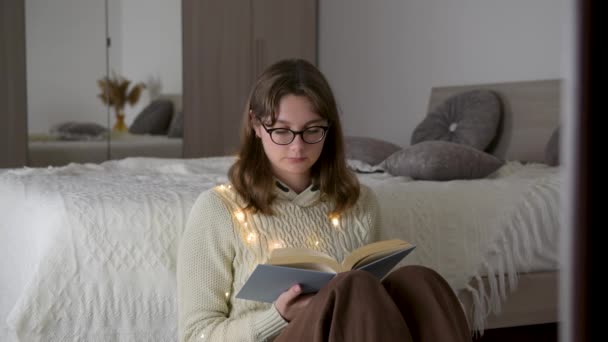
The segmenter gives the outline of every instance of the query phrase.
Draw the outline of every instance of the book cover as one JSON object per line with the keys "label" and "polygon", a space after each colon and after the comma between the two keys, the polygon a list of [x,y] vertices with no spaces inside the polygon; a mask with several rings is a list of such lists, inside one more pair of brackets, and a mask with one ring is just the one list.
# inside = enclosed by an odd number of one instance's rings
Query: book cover
{"label": "book cover", "polygon": [[[271,303],[275,301],[279,295],[295,284],[300,284],[302,290],[302,294],[319,292],[319,290],[336,276],[338,272],[332,271],[323,271],[279,265],[265,264],[258,264],[246,282],[237,294],[236,298]],[[385,276],[404,258],[416,247],[408,244],[407,246],[364,264],[354,266],[352,269],[364,270],[369,272],[379,279],[381,279]]]}

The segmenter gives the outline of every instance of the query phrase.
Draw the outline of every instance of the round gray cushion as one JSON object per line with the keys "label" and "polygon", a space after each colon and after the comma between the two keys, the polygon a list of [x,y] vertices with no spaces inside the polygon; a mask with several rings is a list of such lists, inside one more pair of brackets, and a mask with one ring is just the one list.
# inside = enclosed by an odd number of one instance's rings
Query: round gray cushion
{"label": "round gray cushion", "polygon": [[164,99],[158,99],[153,101],[140,112],[129,128],[129,132],[135,134],[166,135],[173,115],[173,104],[171,101]]}
{"label": "round gray cushion", "polygon": [[559,127],[554,130],[546,145],[544,153],[545,157],[545,163],[551,166],[556,166],[560,164],[559,159]]}
{"label": "round gray cushion", "polygon": [[416,127],[412,135],[411,144],[413,145],[423,141],[436,140],[448,141],[468,145],[482,151],[486,150],[496,135],[501,118],[501,105],[499,97],[493,92],[488,90],[472,90],[452,96],[428,114],[426,118]]}
{"label": "round gray cushion", "polygon": [[169,128],[167,136],[171,138],[178,138],[183,136],[183,113],[184,112],[180,111],[173,115]]}
{"label": "round gray cushion", "polygon": [[388,157],[381,165],[388,173],[397,176],[405,176],[420,180],[445,181],[459,179],[474,179],[486,177],[505,163],[494,156],[487,153],[465,145],[443,141],[426,141],[399,151]]}
{"label": "round gray cushion", "polygon": [[377,165],[395,152],[402,148],[399,146],[384,140],[369,137],[351,136],[345,136],[345,153],[347,159],[358,160],[373,166]]}

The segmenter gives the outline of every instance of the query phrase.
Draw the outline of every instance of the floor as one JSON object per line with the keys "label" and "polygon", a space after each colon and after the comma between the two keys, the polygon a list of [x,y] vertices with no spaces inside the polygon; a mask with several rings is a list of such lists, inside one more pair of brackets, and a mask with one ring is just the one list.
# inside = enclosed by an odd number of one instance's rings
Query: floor
{"label": "floor", "polygon": [[556,322],[551,324],[533,325],[529,326],[509,328],[492,329],[484,331],[484,336],[472,339],[475,342],[501,342],[506,341],[529,342],[558,342],[558,326]]}

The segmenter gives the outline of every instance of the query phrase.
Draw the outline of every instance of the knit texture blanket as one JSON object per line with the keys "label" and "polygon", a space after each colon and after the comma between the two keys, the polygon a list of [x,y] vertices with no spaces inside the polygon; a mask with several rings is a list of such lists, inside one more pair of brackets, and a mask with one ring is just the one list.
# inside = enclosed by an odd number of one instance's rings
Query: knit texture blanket
{"label": "knit texture blanket", "polygon": [[[234,159],[228,157],[184,160],[175,159],[131,158],[99,164],[72,164],[62,168],[12,170],[0,172],[0,259],[4,294],[0,302],[0,314],[5,322],[0,339],[10,341],[9,335],[30,341],[57,341],[76,340],[99,341],[173,341],[177,339],[177,317],[175,272],[178,243],[191,206],[202,191],[227,181],[226,172]],[[523,164],[511,162],[486,179],[469,181],[425,182],[382,174],[359,174],[359,180],[375,190],[380,204],[382,223],[380,238],[403,238],[417,245],[416,249],[403,263],[431,266],[447,279],[454,290],[468,289],[474,296],[474,328],[482,330],[488,313],[500,311],[500,304],[516,286],[518,272],[542,269],[556,269],[558,263],[559,169],[537,164]],[[490,288],[468,286],[472,279],[480,283],[483,275],[500,275]]]}
{"label": "knit texture blanket", "polygon": [[[516,290],[518,273],[525,272],[555,270],[559,268],[558,242],[560,223],[560,195],[561,175],[558,168],[540,164],[522,164],[518,162],[509,162],[492,175],[484,179],[441,182],[415,181],[382,175],[369,175],[361,179],[377,193],[382,220],[381,239],[397,237],[410,241],[419,247],[400,264],[421,264],[432,268],[439,272],[455,291],[465,289],[471,292],[474,302],[471,322],[474,329],[483,332],[486,318],[490,313],[500,313],[502,303],[511,291]],[[490,287],[484,286],[481,276],[487,276]]]}

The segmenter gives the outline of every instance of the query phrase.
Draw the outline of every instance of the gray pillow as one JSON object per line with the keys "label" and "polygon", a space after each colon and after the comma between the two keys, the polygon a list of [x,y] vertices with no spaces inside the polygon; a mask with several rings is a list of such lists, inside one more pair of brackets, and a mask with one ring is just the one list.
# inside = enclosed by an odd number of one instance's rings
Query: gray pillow
{"label": "gray pillow", "polygon": [[373,166],[377,165],[395,152],[402,148],[399,146],[384,140],[369,137],[351,136],[345,136],[345,148],[346,158],[349,159],[359,160],[364,162]]}
{"label": "gray pillow", "polygon": [[170,100],[162,99],[158,99],[153,101],[139,113],[129,128],[129,132],[135,134],[166,135],[173,115],[173,104]]}
{"label": "gray pillow", "polygon": [[183,113],[184,112],[180,111],[174,114],[169,127],[168,133],[168,137],[174,138],[178,138],[183,136]]}
{"label": "gray pillow", "polygon": [[559,157],[559,132],[561,128],[557,127],[552,134],[546,145],[544,154],[545,156],[545,163],[551,166],[556,166],[560,164]]}
{"label": "gray pillow", "polygon": [[405,176],[420,180],[445,181],[459,179],[474,179],[483,178],[495,171],[505,163],[501,160],[487,153],[465,145],[443,141],[429,141],[416,144],[395,153],[387,158],[381,165],[388,173],[398,176]]}
{"label": "gray pillow", "polygon": [[482,151],[486,150],[497,134],[497,130],[501,119],[501,104],[499,98],[494,92],[487,90],[472,90],[452,96],[428,114],[424,120],[415,128],[411,140],[412,145],[425,141],[434,140],[443,140],[468,145]]}
{"label": "gray pillow", "polygon": [[108,129],[100,124],[87,122],[78,122],[73,121],[61,123],[51,128],[50,134],[61,140],[104,140],[108,132]]}

